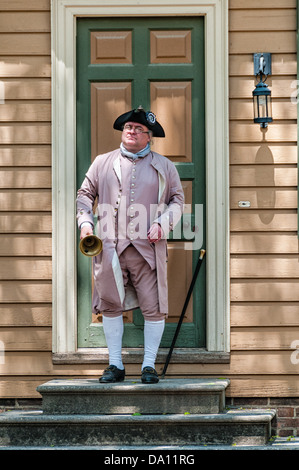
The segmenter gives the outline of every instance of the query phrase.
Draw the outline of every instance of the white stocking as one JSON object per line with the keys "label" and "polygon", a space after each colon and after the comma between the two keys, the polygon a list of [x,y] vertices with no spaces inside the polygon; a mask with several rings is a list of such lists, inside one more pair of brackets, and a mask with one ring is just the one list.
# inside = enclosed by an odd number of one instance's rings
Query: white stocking
{"label": "white stocking", "polygon": [[144,358],[142,366],[142,369],[147,366],[155,368],[155,362],[157,354],[160,344],[164,330],[165,324],[165,320],[155,321],[149,321],[145,320],[144,325]]}
{"label": "white stocking", "polygon": [[106,341],[109,353],[109,365],[115,365],[119,369],[124,369],[122,361],[122,340],[124,328],[122,315],[117,317],[109,317],[103,315],[103,327]]}

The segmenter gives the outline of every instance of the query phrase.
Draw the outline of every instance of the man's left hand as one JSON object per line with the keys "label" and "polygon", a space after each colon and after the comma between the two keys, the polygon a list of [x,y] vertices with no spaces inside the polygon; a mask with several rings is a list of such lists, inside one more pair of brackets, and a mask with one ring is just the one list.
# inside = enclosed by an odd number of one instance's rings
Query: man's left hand
{"label": "man's left hand", "polygon": [[150,228],[147,235],[148,235],[148,239],[150,243],[154,243],[160,240],[163,236],[163,231],[161,227],[158,223],[154,223]]}

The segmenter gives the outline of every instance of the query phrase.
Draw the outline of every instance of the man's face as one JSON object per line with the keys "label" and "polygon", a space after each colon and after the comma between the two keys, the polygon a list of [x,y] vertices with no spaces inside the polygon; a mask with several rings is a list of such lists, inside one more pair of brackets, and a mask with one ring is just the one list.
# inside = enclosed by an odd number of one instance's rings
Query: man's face
{"label": "man's face", "polygon": [[141,124],[134,122],[127,122],[124,127],[122,134],[122,142],[125,148],[132,153],[136,153],[140,150],[144,148],[150,140],[151,138],[148,132],[149,132],[148,128]]}

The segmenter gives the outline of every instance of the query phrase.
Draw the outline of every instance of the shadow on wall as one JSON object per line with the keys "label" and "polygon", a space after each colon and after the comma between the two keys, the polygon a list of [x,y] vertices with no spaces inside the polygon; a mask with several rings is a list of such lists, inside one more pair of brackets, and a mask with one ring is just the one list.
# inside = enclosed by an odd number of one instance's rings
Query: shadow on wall
{"label": "shadow on wall", "polygon": [[[257,205],[260,208],[275,208],[276,196],[274,173],[274,160],[273,155],[266,141],[266,135],[267,129],[262,129],[263,135],[263,142],[257,151],[255,163],[257,164],[255,178],[256,183]],[[262,223],[267,225],[274,219],[274,212],[270,211],[260,211],[259,216]],[[258,166],[263,163],[262,167]]]}

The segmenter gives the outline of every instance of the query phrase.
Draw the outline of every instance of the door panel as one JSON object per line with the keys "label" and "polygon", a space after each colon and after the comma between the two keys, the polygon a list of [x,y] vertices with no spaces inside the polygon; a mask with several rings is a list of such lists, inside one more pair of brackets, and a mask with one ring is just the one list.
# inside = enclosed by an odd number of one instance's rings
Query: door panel
{"label": "door panel", "polygon": [[153,111],[159,118],[163,125],[167,139],[156,139],[152,149],[176,162],[192,162],[192,114],[191,110],[192,102],[191,89],[192,85],[191,81],[181,82],[170,82],[151,82],[151,107]]}
{"label": "door panel", "polygon": [[107,122],[111,124],[115,119],[115,117],[127,111],[131,106],[131,83],[125,82],[95,82],[91,84],[91,160],[101,153],[104,153],[118,147],[120,143],[119,138],[119,132],[114,130],[112,126],[113,125],[107,126]]}
{"label": "door panel", "polygon": [[151,64],[158,63],[162,64],[169,63],[173,64],[184,63],[192,63],[191,34],[191,30],[152,30],[150,33],[150,60]]}
{"label": "door panel", "polygon": [[[175,163],[180,175],[185,195],[186,208],[185,213],[190,215],[189,219],[183,219],[178,231],[168,242],[169,317],[161,345],[166,348],[170,345],[192,277],[199,250],[190,249],[191,241],[186,245],[184,238],[186,220],[193,225],[198,222],[195,216],[197,205],[205,206],[204,61],[204,27],[203,18],[161,18],[97,19],[81,18],[77,20],[77,186],[79,187],[91,162],[97,155],[120,147],[120,132],[113,130],[113,123],[117,116],[140,105],[153,111],[165,129],[166,139],[154,139],[152,149],[164,155]],[[91,313],[92,276],[90,260],[78,253],[78,347],[106,347],[100,317]],[[205,347],[205,268],[203,263],[176,345],[180,347]],[[124,314],[125,324],[123,347],[138,347],[143,345],[143,317],[138,309]],[[205,232],[203,219],[201,230]]]}
{"label": "door panel", "polygon": [[121,63],[132,64],[132,31],[92,31],[90,34],[90,64],[123,64]]}

